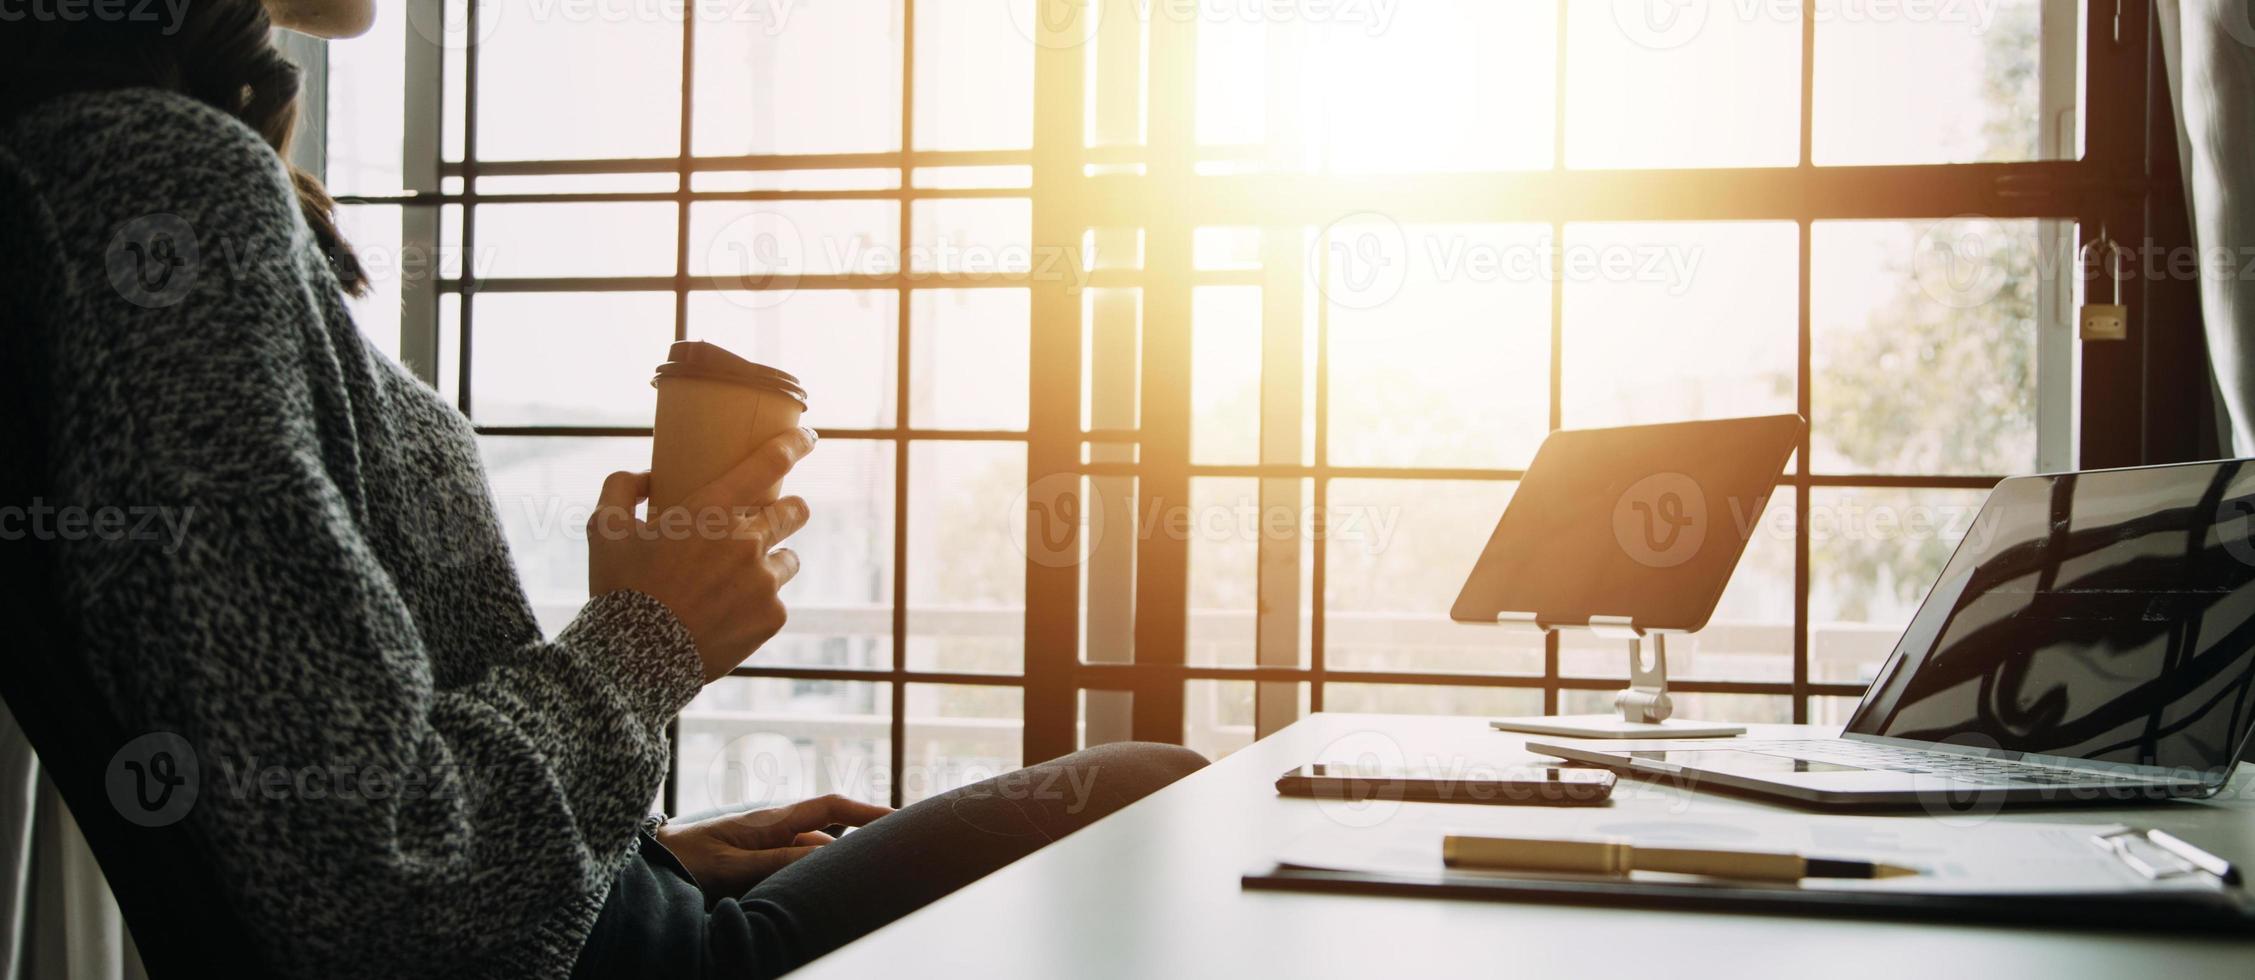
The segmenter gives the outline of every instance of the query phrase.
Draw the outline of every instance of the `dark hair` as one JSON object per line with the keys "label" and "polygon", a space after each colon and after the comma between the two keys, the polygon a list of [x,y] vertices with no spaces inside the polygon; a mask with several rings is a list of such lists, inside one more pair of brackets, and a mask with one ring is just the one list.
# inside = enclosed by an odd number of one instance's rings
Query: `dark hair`
{"label": "dark hair", "polygon": [[259,0],[187,0],[176,21],[170,14],[104,19],[92,15],[72,20],[29,17],[0,27],[0,121],[54,97],[74,93],[150,86],[176,92],[207,104],[247,124],[282,156],[294,183],[300,209],[344,290],[353,296],[367,293],[367,273],[336,227],[334,203],[317,178],[287,163],[287,151],[298,120],[300,72],[273,44],[271,19]]}

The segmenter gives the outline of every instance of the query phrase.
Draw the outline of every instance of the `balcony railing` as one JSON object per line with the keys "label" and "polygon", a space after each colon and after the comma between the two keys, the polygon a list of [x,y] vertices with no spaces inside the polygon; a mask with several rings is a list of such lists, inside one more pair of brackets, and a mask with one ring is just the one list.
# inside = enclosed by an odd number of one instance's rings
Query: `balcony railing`
{"label": "balcony railing", "polygon": [[[789,679],[775,679],[725,695],[726,706],[694,706],[682,715],[680,743],[682,802],[684,811],[838,792],[883,799],[889,779],[904,779],[910,800],[1019,764],[1022,726],[1017,719],[909,712],[903,773],[886,773],[891,718],[882,688],[797,690]],[[1469,629],[1429,615],[1333,612],[1327,616],[1327,641],[1333,662],[1380,663],[1399,659],[1436,672],[1481,672],[1504,662],[1504,633]],[[1670,670],[1678,677],[1785,682],[1791,679],[1792,627],[1787,623],[1721,622],[1670,647]],[[1820,624],[1811,632],[1809,677],[1816,682],[1859,682],[1891,651],[1898,629],[1866,624]],[[1250,742],[1254,728],[1212,685],[1196,685],[1186,698],[1185,741],[1196,746],[1235,746]],[[1189,651],[1193,664],[1251,665],[1255,614],[1239,611],[1192,611],[1192,636],[1243,636],[1245,640],[1194,642]],[[918,631],[968,639],[1010,640],[1020,635],[1022,620],[1016,609],[914,609]],[[886,637],[892,624],[886,607],[794,607],[790,630],[801,635]],[[1625,653],[1578,643],[1562,651],[1561,665],[1570,677],[1626,676]],[[577,607],[554,603],[538,607],[545,627],[558,630]],[[1354,674],[1334,668],[1329,677],[1351,683]]]}

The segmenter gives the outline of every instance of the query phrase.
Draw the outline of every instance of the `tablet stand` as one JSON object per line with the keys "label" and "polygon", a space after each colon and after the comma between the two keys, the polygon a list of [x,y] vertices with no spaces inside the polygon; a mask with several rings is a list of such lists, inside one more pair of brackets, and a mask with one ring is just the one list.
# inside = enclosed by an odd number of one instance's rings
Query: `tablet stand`
{"label": "tablet stand", "polygon": [[[1694,738],[1735,736],[1747,731],[1743,726],[1672,719],[1673,703],[1667,692],[1665,632],[1642,630],[1621,619],[1597,616],[1584,627],[1601,638],[1625,640],[1629,647],[1630,685],[1613,696],[1617,714],[1569,715],[1503,718],[1490,722],[1495,729],[1568,737],[1614,739]],[[1533,628],[1546,634],[1559,628],[1536,623],[1531,616],[1504,612],[1496,618],[1499,625]]]}

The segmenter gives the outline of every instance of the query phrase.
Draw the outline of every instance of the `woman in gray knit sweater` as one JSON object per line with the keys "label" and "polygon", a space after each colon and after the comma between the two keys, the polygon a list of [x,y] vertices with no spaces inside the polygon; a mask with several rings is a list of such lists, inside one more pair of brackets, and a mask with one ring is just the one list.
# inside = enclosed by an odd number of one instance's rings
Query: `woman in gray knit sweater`
{"label": "woman in gray knit sweater", "polygon": [[[155,513],[177,534],[55,535],[53,574],[42,597],[118,731],[183,740],[207,773],[176,821],[216,873],[220,894],[179,896],[182,902],[222,904],[250,935],[264,969],[289,976],[751,976],[781,974],[1194,770],[1203,760],[1179,747],[1103,747],[927,801],[898,813],[837,797],[669,827],[646,813],[668,765],[667,725],[704,684],[724,675],[785,625],[780,592],[799,564],[780,544],[811,517],[805,501],[755,499],[816,445],[811,431],[786,435],[701,492],[693,505],[757,513],[726,537],[645,535],[634,516],[647,475],[621,471],[604,483],[590,534],[590,602],[556,637],[541,636],[498,529],[469,422],[361,337],[343,300],[366,284],[317,183],[280,158],[296,116],[297,74],[271,47],[269,23],[336,38],[366,29],[369,0],[190,0],[185,4],[86,4],[77,19],[31,17],[0,24],[0,244],[6,245],[7,382],[30,393],[3,445],[44,447],[30,466],[41,506],[58,514]],[[235,770],[387,774],[388,792],[318,792],[222,779]],[[834,842],[819,829],[836,822],[867,827]]]}

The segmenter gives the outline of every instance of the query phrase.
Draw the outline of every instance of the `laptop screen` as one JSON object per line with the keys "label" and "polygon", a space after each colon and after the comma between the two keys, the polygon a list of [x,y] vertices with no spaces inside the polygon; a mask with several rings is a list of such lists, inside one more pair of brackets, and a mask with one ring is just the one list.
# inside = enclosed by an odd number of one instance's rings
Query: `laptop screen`
{"label": "laptop screen", "polygon": [[1847,727],[1853,733],[2206,773],[2213,782],[2227,775],[2255,716],[2255,464],[2236,461],[2008,479],[1997,486]]}

